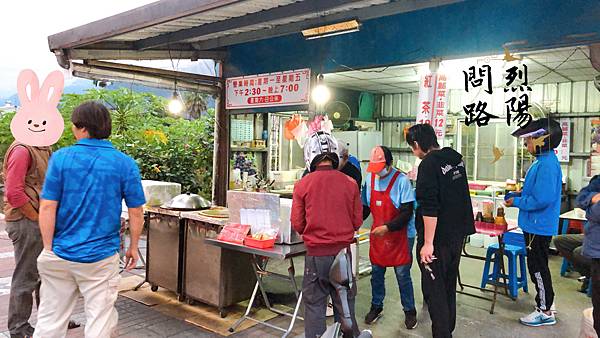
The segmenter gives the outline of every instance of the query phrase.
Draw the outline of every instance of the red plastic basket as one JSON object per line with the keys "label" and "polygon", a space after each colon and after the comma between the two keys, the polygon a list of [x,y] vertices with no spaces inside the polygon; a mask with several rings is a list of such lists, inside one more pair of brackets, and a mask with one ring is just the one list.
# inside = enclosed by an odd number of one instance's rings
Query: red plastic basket
{"label": "red plastic basket", "polygon": [[258,248],[263,249],[271,248],[274,247],[275,243],[275,238],[263,240],[258,240],[251,237],[252,236],[247,236],[245,239],[244,243],[246,246]]}

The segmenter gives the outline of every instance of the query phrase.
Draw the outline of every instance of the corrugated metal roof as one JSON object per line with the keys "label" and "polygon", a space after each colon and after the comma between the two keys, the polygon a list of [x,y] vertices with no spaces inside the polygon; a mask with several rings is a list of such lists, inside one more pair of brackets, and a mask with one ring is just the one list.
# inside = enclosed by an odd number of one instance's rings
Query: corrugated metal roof
{"label": "corrugated metal roof", "polygon": [[177,31],[183,29],[190,28],[251,14],[270,9],[287,5],[298,2],[302,2],[304,0],[280,0],[276,1],[266,0],[247,0],[236,3],[197,14],[184,17],[171,21],[110,38],[106,41],[135,41]]}
{"label": "corrugated metal roof", "polygon": [[[162,24],[157,25],[125,34],[116,36],[106,41],[136,41],[169,33],[178,31],[184,29],[196,27],[225,20],[244,16],[262,11],[295,3],[303,2],[303,0],[281,0],[277,1],[261,0],[249,0],[227,6],[218,8],[198,14],[185,17]],[[329,10],[320,12],[318,11],[304,15],[294,16],[279,20],[275,20],[260,24],[247,26],[242,28],[229,30],[211,34],[204,35],[193,39],[184,40],[180,42],[192,42],[203,41],[224,36],[265,29],[270,29],[280,25],[298,22],[356,9],[363,8],[390,2],[390,0],[366,0],[364,1],[354,2]]]}
{"label": "corrugated metal roof", "polygon": [[[78,68],[76,76],[95,78],[119,77],[124,78],[140,76],[137,72],[128,73],[120,69],[110,69],[110,64],[101,67],[89,63],[76,66],[70,61],[77,60],[89,61],[104,60],[210,59],[222,60],[227,57],[227,46],[292,34],[299,34],[304,29],[354,19],[360,22],[382,17],[456,3],[463,0],[252,0],[162,0],[138,8],[59,33],[48,37],[50,50],[54,52],[60,65],[67,69]],[[159,76],[147,77],[144,81],[158,85]]]}
{"label": "corrugated metal roof", "polygon": [[[590,62],[588,45],[537,51],[516,54],[524,59],[517,64],[526,64],[528,68],[528,80],[531,85],[539,84],[584,81],[592,80],[597,73]],[[325,82],[334,87],[352,89],[358,91],[368,91],[381,94],[391,94],[417,92],[420,79],[420,69],[426,68],[428,64],[414,64],[370,69],[352,70],[324,75]],[[451,69],[446,69],[446,75],[450,78],[463,79],[462,69]],[[492,59],[501,60],[504,55],[493,55],[484,57],[478,59]]]}
{"label": "corrugated metal roof", "polygon": [[330,23],[354,19],[361,21],[465,1],[463,0],[260,0],[162,0],[145,6],[49,36],[49,48],[56,53],[62,66],[67,68],[69,59],[85,58],[90,59],[116,59],[121,55],[126,55],[139,60],[163,58],[172,58],[168,52],[178,51],[187,58],[203,58],[197,51],[209,51],[235,44],[298,33],[304,29]]}

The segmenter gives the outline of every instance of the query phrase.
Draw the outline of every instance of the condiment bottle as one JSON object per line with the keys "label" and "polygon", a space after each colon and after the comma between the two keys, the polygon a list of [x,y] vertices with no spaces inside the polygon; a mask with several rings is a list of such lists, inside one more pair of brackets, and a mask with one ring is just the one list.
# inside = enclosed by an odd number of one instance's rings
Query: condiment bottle
{"label": "condiment bottle", "polygon": [[475,221],[483,222],[483,216],[481,211],[479,212],[477,212],[477,214],[475,218]]}
{"label": "condiment bottle", "polygon": [[505,219],[505,216],[503,207],[499,207],[497,211],[497,215],[494,221],[495,224],[500,225],[507,225],[507,223]]}

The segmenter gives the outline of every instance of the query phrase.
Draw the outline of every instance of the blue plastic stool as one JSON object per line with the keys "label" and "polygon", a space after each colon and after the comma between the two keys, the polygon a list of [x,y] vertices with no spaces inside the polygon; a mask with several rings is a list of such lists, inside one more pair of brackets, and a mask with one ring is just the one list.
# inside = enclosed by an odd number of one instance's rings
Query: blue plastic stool
{"label": "blue plastic stool", "polygon": [[[504,235],[504,242],[505,244],[504,253],[508,260],[508,274],[500,274],[500,265],[496,263],[496,255],[499,249],[499,244],[493,244],[488,247],[481,283],[481,288],[485,288],[488,283],[491,284],[496,280],[500,280],[500,278],[506,278],[508,281],[508,287],[511,297],[517,298],[519,289],[522,288],[524,292],[528,292],[526,264],[525,258],[526,254],[524,237],[522,233],[513,232],[509,232]],[[493,271],[490,275],[490,264],[493,260]],[[520,273],[517,272],[517,264],[519,264]]]}
{"label": "blue plastic stool", "polygon": [[[565,258],[563,258],[562,264],[561,266],[560,275],[564,277],[568,272],[572,270],[573,267],[571,262],[570,262]],[[560,220],[561,224],[561,234],[567,234],[568,232],[569,224],[567,219],[562,219]]]}
{"label": "blue plastic stool", "polygon": [[560,275],[564,277],[568,272],[572,270],[572,263],[570,262],[565,258],[563,258],[562,264],[561,266]]}

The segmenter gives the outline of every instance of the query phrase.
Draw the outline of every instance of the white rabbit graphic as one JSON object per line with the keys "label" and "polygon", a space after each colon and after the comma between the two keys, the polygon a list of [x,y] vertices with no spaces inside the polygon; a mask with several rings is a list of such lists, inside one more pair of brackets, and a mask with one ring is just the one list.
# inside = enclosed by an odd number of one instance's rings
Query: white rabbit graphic
{"label": "white rabbit graphic", "polygon": [[[27,145],[40,147],[54,145],[60,138],[64,129],[64,121],[57,108],[57,106],[62,94],[64,86],[64,75],[59,71],[54,71],[49,74],[40,89],[39,85],[39,81],[34,71],[25,68],[19,75],[17,82],[17,87],[20,104],[16,114],[12,120],[10,127],[13,135],[17,141]],[[30,87],[30,94],[28,97],[27,88]]]}

